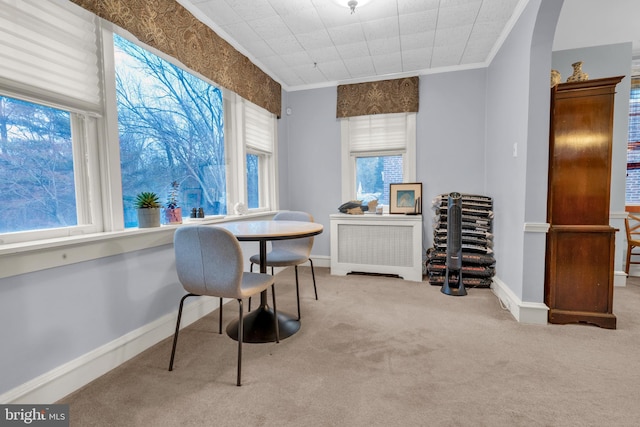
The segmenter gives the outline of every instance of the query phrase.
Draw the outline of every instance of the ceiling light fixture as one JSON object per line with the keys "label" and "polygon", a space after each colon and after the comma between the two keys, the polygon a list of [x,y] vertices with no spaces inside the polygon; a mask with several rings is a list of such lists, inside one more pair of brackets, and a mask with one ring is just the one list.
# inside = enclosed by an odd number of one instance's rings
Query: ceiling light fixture
{"label": "ceiling light fixture", "polygon": [[356,11],[357,7],[359,11],[363,7],[369,4],[373,0],[331,0],[334,4],[342,8],[348,8],[353,15]]}
{"label": "ceiling light fixture", "polygon": [[358,1],[354,0],[349,0],[347,4],[351,11],[351,14],[355,13],[356,6],[358,5]]}

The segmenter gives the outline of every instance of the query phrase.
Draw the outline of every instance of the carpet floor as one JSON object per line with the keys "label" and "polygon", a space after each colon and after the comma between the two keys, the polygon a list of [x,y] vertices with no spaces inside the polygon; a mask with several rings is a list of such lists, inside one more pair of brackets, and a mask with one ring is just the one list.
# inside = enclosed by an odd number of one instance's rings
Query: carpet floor
{"label": "carpet floor", "polygon": [[[639,426],[640,406],[637,399],[640,387],[640,279],[629,279],[627,286],[614,288],[614,311],[618,322],[616,331],[585,325],[529,325],[516,322],[490,289],[469,289],[467,297],[455,297],[442,294],[439,287],[387,277],[362,275],[332,276],[327,268],[316,268],[319,300],[314,300],[310,268],[300,267],[302,318],[300,332],[278,343],[243,345],[243,387],[235,386],[237,343],[224,334],[217,334],[217,311],[182,330],[172,373],[167,370],[172,343],[170,337],[58,402],[70,404],[71,426],[508,426]],[[292,268],[277,274],[278,309],[296,314],[295,281]],[[232,301],[224,306],[225,324],[237,318],[237,303]]]}

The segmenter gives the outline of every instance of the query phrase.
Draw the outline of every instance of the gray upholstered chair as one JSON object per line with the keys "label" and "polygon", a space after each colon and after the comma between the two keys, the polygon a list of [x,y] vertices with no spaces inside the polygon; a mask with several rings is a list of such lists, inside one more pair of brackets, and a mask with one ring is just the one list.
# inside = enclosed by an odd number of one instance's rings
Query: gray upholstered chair
{"label": "gray upholstered chair", "polygon": [[[298,321],[301,317],[300,304],[300,297],[298,275],[298,265],[310,261],[314,289],[315,299],[318,299],[313,262],[310,256],[311,250],[313,246],[314,237],[303,238],[282,240],[275,240],[271,242],[271,251],[267,253],[266,260],[266,265],[271,267],[272,275],[274,267],[279,267],[294,266],[295,270]],[[283,211],[276,214],[272,220],[276,221],[280,220],[313,222],[313,216],[308,213],[300,211]],[[250,257],[251,267],[251,271],[253,271],[253,264],[260,264],[260,256],[257,254]]]}
{"label": "gray upholstered chair", "polygon": [[[220,317],[219,333],[222,333],[222,307],[223,298],[232,298],[237,300],[239,304],[238,341],[237,386],[241,386],[241,372],[243,329],[243,299],[258,294],[272,286],[273,292],[274,276],[266,274],[243,272],[243,253],[238,241],[231,232],[219,227],[204,225],[185,225],[177,229],[174,236],[174,247],[177,273],[180,282],[187,292],[180,302],[169,368],[172,372],[183,306],[186,298],[192,296],[212,296],[220,298]],[[274,292],[273,299],[276,334],[276,341],[279,341],[276,306]]]}

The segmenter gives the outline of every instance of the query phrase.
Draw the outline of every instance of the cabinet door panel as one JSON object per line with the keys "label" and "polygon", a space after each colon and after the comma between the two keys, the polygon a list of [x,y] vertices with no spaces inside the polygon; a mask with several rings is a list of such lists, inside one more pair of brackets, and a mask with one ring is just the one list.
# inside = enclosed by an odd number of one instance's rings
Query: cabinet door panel
{"label": "cabinet door panel", "polygon": [[611,266],[613,258],[613,238],[615,231],[605,230],[599,232],[581,231],[565,231],[551,230],[550,235],[550,242],[553,247],[554,259],[552,260],[551,281],[554,287],[553,307],[549,308],[574,311],[611,313]]}
{"label": "cabinet door panel", "polygon": [[550,162],[550,201],[553,208],[549,213],[551,224],[608,224],[611,165],[611,159],[613,103],[613,93],[586,96],[581,92],[572,97],[564,96],[555,99],[552,121],[553,132]]}

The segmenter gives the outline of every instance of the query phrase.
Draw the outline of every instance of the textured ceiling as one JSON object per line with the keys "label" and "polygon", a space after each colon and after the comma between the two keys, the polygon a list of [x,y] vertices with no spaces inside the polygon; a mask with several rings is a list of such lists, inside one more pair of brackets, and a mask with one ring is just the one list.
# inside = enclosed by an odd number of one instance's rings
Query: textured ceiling
{"label": "textured ceiling", "polygon": [[490,59],[524,6],[527,0],[359,0],[355,13],[350,13],[346,0],[177,0],[186,8],[287,89],[292,90],[326,86],[350,82],[415,75],[439,68],[471,67],[485,64]]}

